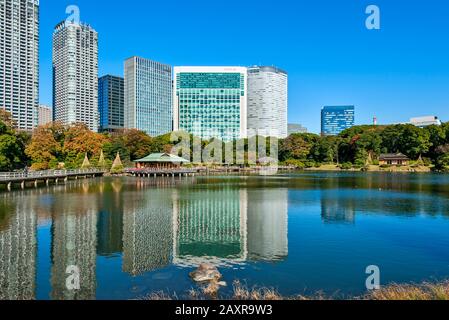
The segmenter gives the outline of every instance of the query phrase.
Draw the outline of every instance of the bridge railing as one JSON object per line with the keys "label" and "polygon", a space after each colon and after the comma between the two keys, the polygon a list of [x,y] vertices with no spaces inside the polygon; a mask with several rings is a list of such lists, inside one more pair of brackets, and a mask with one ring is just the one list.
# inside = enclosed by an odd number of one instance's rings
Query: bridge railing
{"label": "bridge railing", "polygon": [[97,174],[105,172],[99,169],[74,169],[72,170],[52,170],[40,171],[18,172],[0,172],[0,181],[23,179],[44,178],[60,177],[77,175],[90,174]]}

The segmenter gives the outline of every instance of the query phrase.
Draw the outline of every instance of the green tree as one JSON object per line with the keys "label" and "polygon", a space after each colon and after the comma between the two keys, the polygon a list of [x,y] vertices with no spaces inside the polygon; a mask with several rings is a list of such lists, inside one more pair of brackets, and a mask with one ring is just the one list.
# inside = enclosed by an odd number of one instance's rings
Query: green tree
{"label": "green tree", "polygon": [[320,138],[319,136],[312,134],[292,134],[287,138],[280,141],[279,156],[281,161],[285,161],[289,159],[304,160],[308,159],[314,144],[318,142]]}

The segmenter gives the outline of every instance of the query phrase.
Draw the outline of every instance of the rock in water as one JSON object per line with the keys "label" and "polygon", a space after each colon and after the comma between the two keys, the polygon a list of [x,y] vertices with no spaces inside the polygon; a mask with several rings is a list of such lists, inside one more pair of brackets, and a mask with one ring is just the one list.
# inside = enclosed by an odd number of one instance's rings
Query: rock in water
{"label": "rock in water", "polygon": [[222,277],[221,273],[220,273],[216,267],[210,264],[201,264],[197,270],[191,273],[190,272],[190,276],[193,280],[193,281],[201,283],[202,282],[218,282]]}

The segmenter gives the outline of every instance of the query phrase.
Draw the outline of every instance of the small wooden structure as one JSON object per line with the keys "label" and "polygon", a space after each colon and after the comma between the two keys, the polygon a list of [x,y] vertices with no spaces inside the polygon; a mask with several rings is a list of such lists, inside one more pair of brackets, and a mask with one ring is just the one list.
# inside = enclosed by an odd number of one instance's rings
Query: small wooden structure
{"label": "small wooden structure", "polygon": [[191,163],[187,160],[178,156],[166,153],[156,153],[150,155],[145,158],[134,161],[137,169],[151,169],[160,170],[175,169],[179,168],[184,164]]}
{"label": "small wooden structure", "polygon": [[382,165],[407,165],[410,163],[410,159],[408,157],[401,153],[396,153],[398,154],[381,154],[379,158],[379,164]]}

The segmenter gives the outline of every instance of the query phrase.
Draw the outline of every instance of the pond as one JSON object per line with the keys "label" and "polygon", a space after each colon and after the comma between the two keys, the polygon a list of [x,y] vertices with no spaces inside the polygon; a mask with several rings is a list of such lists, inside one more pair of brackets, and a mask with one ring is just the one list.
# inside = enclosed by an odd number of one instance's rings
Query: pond
{"label": "pond", "polygon": [[[223,296],[231,293],[233,280],[237,280],[249,287],[272,287],[284,295],[309,294],[321,291],[331,295],[359,295],[365,293],[366,268],[371,265],[379,266],[381,273],[381,284],[449,279],[449,176],[432,174],[348,173],[298,173],[268,177],[250,176],[245,177],[229,176],[166,178],[103,178],[73,181],[63,185],[1,193],[0,216],[0,299],[137,299],[159,290],[186,299],[188,290],[197,286],[189,279],[189,273],[202,262],[216,264],[229,286],[222,289]],[[76,266],[80,272],[80,290],[69,290],[66,285],[69,266]]]}

